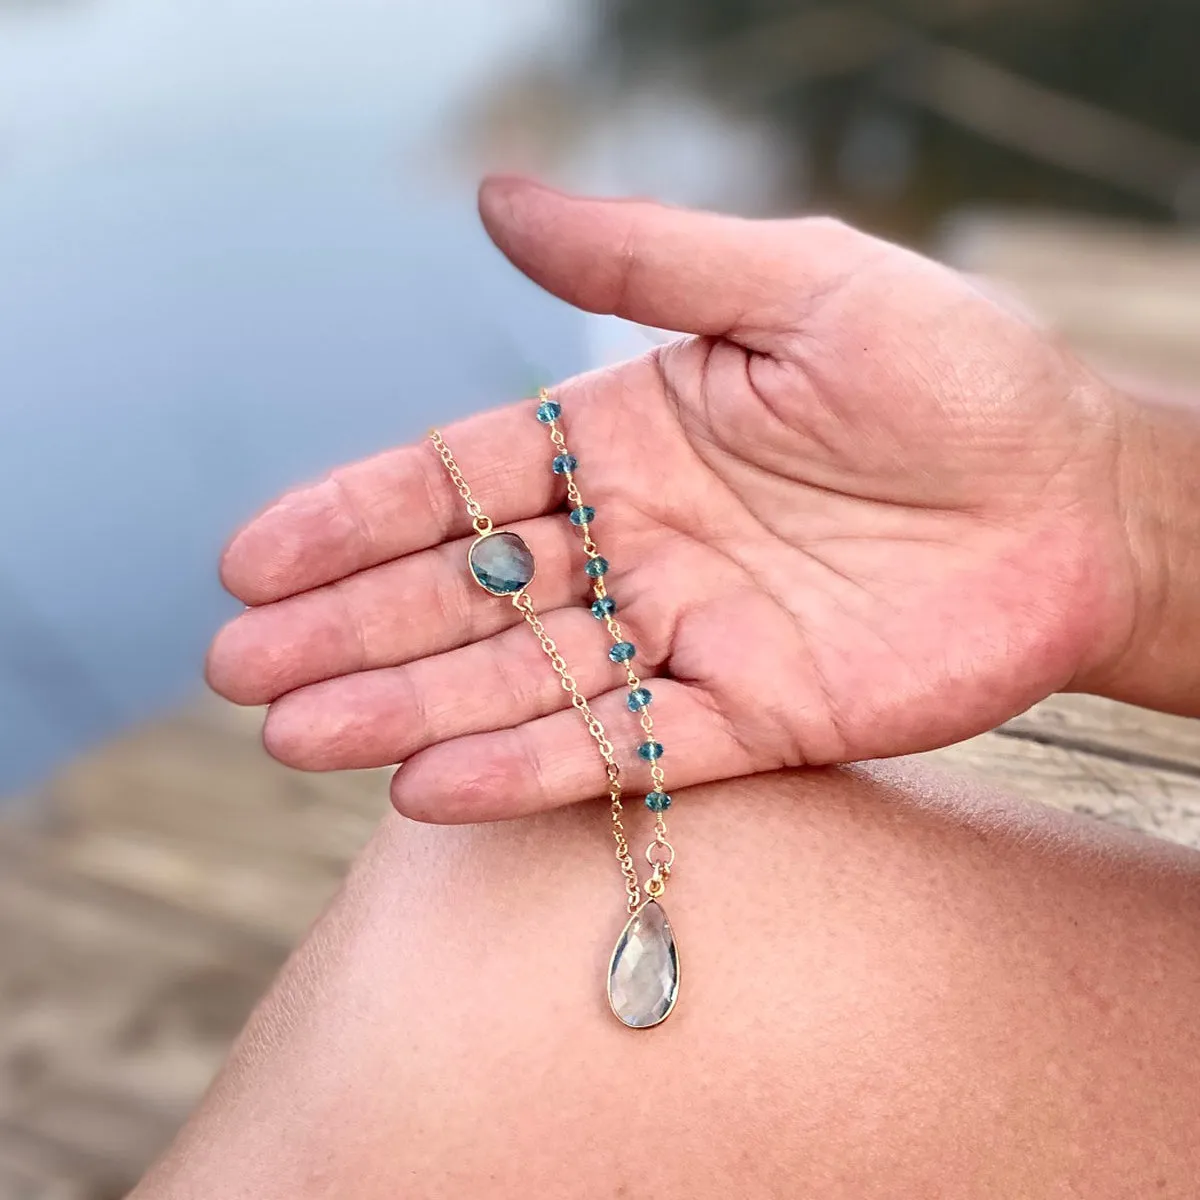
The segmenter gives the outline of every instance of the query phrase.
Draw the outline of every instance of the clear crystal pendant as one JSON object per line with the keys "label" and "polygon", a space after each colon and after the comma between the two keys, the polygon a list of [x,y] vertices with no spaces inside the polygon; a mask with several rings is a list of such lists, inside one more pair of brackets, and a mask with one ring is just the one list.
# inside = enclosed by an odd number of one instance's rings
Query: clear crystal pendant
{"label": "clear crystal pendant", "polygon": [[679,983],[679,961],[671,925],[662,906],[654,898],[645,902],[628,920],[615,946],[608,973],[608,999],[613,1012],[626,1026],[639,1029],[653,1027],[666,1019],[675,1006]]}

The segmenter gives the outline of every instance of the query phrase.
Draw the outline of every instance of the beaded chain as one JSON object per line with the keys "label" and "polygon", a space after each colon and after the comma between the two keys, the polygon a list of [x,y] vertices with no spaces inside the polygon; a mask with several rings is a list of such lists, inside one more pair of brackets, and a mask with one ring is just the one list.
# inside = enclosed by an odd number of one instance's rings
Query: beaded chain
{"label": "beaded chain", "polygon": [[584,503],[575,476],[578,460],[569,452],[560,422],[563,407],[544,388],[540,391],[535,416],[548,429],[553,449],[551,470],[565,480],[570,522],[581,531],[586,558],[584,570],[592,585],[592,616],[604,622],[612,640],[607,657],[623,668],[628,688],[625,706],[637,717],[645,738],[636,748],[636,755],[649,765],[652,786],[644,801],[655,817],[654,838],[645,851],[652,875],[642,884],[629,849],[620,768],[612,742],[581,691],[562,654],[538,615],[527,587],[534,577],[534,557],[522,538],[511,530],[498,530],[475,497],[450,449],[437,429],[430,431],[431,440],[465,506],[477,536],[468,551],[468,566],[478,585],[493,595],[507,598],[531,629],[597,747],[605,769],[616,858],[624,879],[628,919],[615,947],[608,970],[608,1000],[614,1014],[629,1028],[646,1029],[661,1023],[674,1009],[679,989],[679,959],[671,924],[659,903],[675,862],[675,851],[668,839],[664,814],[671,804],[661,764],[664,746],[655,739],[650,707],[653,697],[632,666],[637,652],[616,618],[617,606],[604,581],[610,565],[600,552],[590,529],[597,512]]}
{"label": "beaded chain", "polygon": [[637,652],[635,645],[626,640],[617,616],[617,604],[607,589],[605,578],[609,570],[608,560],[602,556],[590,530],[597,511],[584,503],[574,475],[579,461],[568,449],[560,421],[563,407],[541,388],[536,418],[547,427],[555,452],[551,465],[552,472],[565,478],[570,522],[581,531],[583,548],[588,557],[584,570],[591,580],[594,599],[590,607],[593,616],[605,623],[613,643],[608,653],[610,660],[624,668],[629,691],[625,701],[629,710],[638,717],[646,739],[636,747],[637,756],[649,764],[653,787],[645,797],[645,804],[655,815],[655,839],[647,849],[646,858],[655,871],[645,888],[651,897],[661,896],[674,859],[674,851],[668,839],[664,815],[673,800],[665,789],[665,776],[660,763],[665,747],[654,738],[654,725],[650,710],[653,695],[642,683],[632,664]]}

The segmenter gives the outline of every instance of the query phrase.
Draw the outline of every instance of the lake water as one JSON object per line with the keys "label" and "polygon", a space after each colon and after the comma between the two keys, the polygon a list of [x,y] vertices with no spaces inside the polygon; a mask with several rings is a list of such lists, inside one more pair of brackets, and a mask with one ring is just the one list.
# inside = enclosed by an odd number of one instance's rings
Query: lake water
{"label": "lake water", "polygon": [[418,435],[432,421],[522,394],[533,382],[575,371],[585,357],[580,319],[517,277],[477,228],[469,180],[430,182],[448,108],[466,88],[573,16],[573,6],[521,0],[447,0],[421,5],[380,0],[32,0],[0,2],[0,504],[0,795],[24,788],[81,747],[194,691],[209,634],[233,608],[215,583],[216,555],[231,528],[282,488],[342,460]]}

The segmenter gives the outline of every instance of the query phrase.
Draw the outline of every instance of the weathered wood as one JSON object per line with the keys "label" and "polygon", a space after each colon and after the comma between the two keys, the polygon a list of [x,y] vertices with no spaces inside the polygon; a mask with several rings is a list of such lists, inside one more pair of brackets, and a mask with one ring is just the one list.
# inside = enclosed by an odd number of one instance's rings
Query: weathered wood
{"label": "weathered wood", "polygon": [[120,1200],[129,1190],[130,1177],[126,1174],[114,1175],[109,1165],[75,1153],[69,1148],[10,1129],[0,1120],[0,1200]]}
{"label": "weathered wood", "polygon": [[254,932],[281,945],[290,945],[301,935],[335,890],[349,861],[367,839],[387,808],[387,771],[311,775],[286,768],[266,757],[259,744],[260,711],[241,711],[207,697],[169,720],[133,733],[63,772],[45,791],[41,815],[47,854],[60,869],[112,884]]}
{"label": "weathered wood", "polygon": [[942,251],[954,265],[1005,284],[1016,298],[1057,328],[1076,348],[1102,365],[1147,373],[1184,383],[1200,384],[1200,340],[1195,336],[1200,319],[1200,240],[1136,225],[1047,214],[1022,216],[981,214],[953,224]]}
{"label": "weathered wood", "polygon": [[1019,740],[995,731],[945,749],[915,756],[920,760],[971,775],[1048,805],[1095,817],[1200,848],[1200,777],[1176,771],[1130,764],[1119,759],[1059,745]]}
{"label": "weathered wood", "polygon": [[1140,765],[1200,775],[1200,720],[1167,715],[1087,695],[1058,695],[1050,698],[1002,726],[1004,731],[1029,741],[1045,741],[1118,759],[1134,766]]}
{"label": "weathered wood", "polygon": [[167,1141],[216,1070],[232,1038],[284,955],[282,946],[123,889],[99,884],[56,866],[37,843],[7,831],[0,836],[0,1176],[27,1174],[32,1189],[46,1159],[82,1174],[80,1182],[106,1181],[126,1188]]}

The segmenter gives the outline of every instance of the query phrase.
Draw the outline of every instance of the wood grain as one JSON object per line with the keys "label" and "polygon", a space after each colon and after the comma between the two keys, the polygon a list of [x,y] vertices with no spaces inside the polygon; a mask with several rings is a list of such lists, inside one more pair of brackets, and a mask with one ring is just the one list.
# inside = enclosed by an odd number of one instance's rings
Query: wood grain
{"label": "wood grain", "polygon": [[1096,697],[1081,695],[1060,695],[1051,698],[1003,726],[1003,732],[1019,740],[1045,742],[1122,760],[1133,766],[1144,766],[1200,776],[1200,721],[1157,713]]}
{"label": "wood grain", "polygon": [[1200,775],[1132,764],[1122,759],[1055,744],[1017,739],[995,732],[917,758],[997,785],[1049,806],[1081,813],[1200,849]]}

